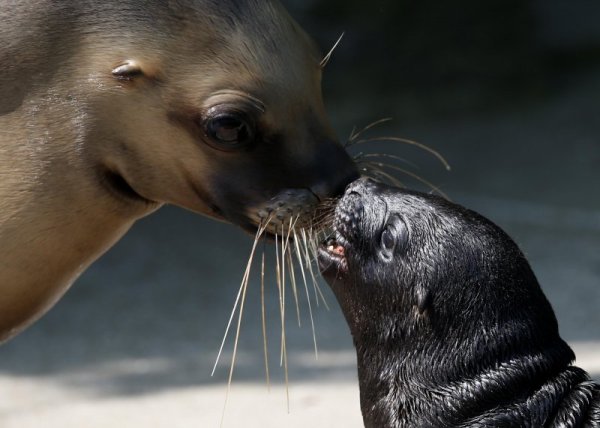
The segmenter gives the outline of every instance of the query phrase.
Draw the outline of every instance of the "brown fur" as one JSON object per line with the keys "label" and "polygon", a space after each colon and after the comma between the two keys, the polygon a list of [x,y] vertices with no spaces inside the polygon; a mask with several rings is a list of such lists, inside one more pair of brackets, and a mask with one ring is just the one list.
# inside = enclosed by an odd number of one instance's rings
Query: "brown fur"
{"label": "brown fur", "polygon": [[[105,2],[54,0],[8,1],[0,11],[0,212],[0,341],[11,337],[39,317],[58,300],[80,273],[120,238],[136,220],[169,203],[247,227],[253,212],[284,188],[310,188],[318,197],[331,195],[352,178],[355,168],[336,142],[326,117],[320,93],[320,58],[311,41],[276,1],[192,0],[169,1],[111,0]],[[197,121],[216,102],[242,106],[256,102],[265,108],[258,120],[263,137],[276,148],[259,148],[249,153],[223,153],[210,147],[197,129]],[[128,61],[139,66],[141,73],[130,79],[116,78],[110,71]],[[339,165],[315,165],[324,149]]]}

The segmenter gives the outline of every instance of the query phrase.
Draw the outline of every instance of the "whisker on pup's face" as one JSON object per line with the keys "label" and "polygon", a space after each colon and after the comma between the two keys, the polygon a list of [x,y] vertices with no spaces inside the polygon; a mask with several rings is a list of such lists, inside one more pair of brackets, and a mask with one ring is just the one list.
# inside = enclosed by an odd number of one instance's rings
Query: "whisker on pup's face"
{"label": "whisker on pup's face", "polygon": [[[319,267],[333,290],[345,316],[356,345],[363,418],[367,427],[443,426],[544,426],[563,417],[585,417],[588,407],[592,412],[591,420],[600,424],[600,387],[590,382],[584,371],[569,365],[575,356],[559,335],[556,318],[527,261],[515,243],[496,225],[474,212],[436,196],[396,188],[361,178],[350,185],[336,207],[332,235],[319,249]],[[566,394],[574,394],[569,400],[583,400],[584,405],[576,407],[566,399]],[[545,396],[536,396],[539,389]]]}

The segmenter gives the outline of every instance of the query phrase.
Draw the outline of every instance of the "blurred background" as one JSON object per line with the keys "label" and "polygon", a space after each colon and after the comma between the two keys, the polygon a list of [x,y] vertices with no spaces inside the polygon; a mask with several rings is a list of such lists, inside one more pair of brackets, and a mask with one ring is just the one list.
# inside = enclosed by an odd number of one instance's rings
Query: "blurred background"
{"label": "blurred background", "polygon": [[[455,201],[476,209],[506,229],[522,247],[557,313],[563,337],[576,349],[578,364],[600,379],[600,24],[600,3],[596,0],[463,0],[456,2],[393,0],[330,0],[324,1],[284,0],[285,6],[326,52],[343,31],[345,35],[327,67],[323,82],[326,101],[340,139],[346,140],[352,131],[384,117],[394,119],[367,132],[368,137],[395,136],[416,140],[442,153],[453,167],[449,173],[435,158],[413,146],[396,143],[377,143],[355,147],[354,153],[393,153],[414,164],[402,166],[436,185]],[[252,243],[249,237],[234,227],[216,223],[169,206],[137,224],[126,237],[86,272],[58,305],[33,327],[0,348],[0,427],[159,427],[220,426],[233,341],[226,342],[224,355],[214,377],[210,376]],[[290,293],[286,311],[290,412],[280,360],[280,318],[274,278],[267,280],[270,393],[265,380],[258,274],[254,274],[245,309],[236,366],[223,427],[361,427],[354,353],[349,333],[332,294],[322,285],[330,310],[312,300],[319,355],[316,361],[306,298],[300,297],[300,324]],[[406,186],[430,190],[419,181],[405,177]]]}

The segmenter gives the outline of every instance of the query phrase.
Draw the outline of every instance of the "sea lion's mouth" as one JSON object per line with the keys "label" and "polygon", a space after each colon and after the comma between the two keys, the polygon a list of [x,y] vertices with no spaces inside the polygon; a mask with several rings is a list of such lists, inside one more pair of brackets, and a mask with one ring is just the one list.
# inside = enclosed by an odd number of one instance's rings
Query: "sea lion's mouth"
{"label": "sea lion's mouth", "polygon": [[326,251],[333,257],[345,259],[345,247],[341,244],[334,238],[329,238],[325,243]]}
{"label": "sea lion's mouth", "polygon": [[318,253],[318,262],[321,273],[325,276],[329,274],[340,275],[338,274],[347,272],[346,246],[344,240],[340,235],[336,237],[330,237],[319,246]]}
{"label": "sea lion's mouth", "polygon": [[265,232],[274,236],[279,235],[287,236],[294,230],[307,229],[311,228],[313,219],[318,213],[319,205],[319,201],[315,194],[308,189],[285,189],[270,199],[257,206],[253,206],[246,211],[246,217],[254,226],[261,227],[265,227]]}

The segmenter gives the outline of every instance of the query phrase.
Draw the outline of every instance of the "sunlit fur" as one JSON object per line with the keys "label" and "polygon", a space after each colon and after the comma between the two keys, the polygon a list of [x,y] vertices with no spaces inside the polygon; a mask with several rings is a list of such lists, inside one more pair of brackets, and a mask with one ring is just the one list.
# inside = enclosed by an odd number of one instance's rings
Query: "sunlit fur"
{"label": "sunlit fur", "polygon": [[[337,141],[325,113],[320,87],[322,54],[276,0],[179,0],[157,1],[133,0],[31,0],[3,2],[0,12],[0,228],[0,342],[17,334],[51,307],[87,267],[118,240],[136,220],[168,202],[255,231],[257,210],[285,189],[304,189],[317,199],[336,195],[357,175],[354,164]],[[257,128],[253,146],[238,152],[222,152],[211,147],[199,123],[215,105],[251,111]],[[129,61],[137,65],[139,72],[131,78],[120,78],[111,72]]]}

